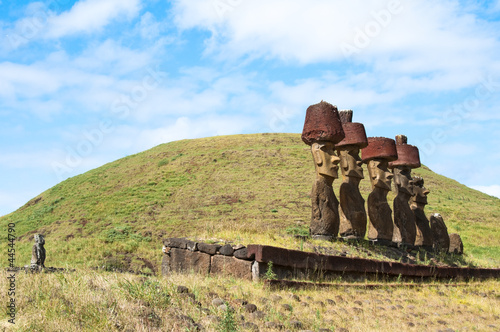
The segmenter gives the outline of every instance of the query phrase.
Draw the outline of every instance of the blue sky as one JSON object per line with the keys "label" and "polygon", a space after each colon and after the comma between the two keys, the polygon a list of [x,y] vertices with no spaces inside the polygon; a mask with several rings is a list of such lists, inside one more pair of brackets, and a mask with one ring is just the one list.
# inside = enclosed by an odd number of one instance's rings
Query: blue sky
{"label": "blue sky", "polygon": [[301,132],[306,108],[324,99],[343,109],[354,109],[354,121],[364,123],[369,136],[393,137],[398,134],[406,134],[410,143],[420,147],[422,162],[433,170],[474,188],[500,197],[500,58],[500,1],[404,0],[176,0],[172,1],[114,0],[51,0],[39,2],[0,0],[0,175],[0,215],[10,213],[38,194],[65,179],[125,156],[174,140],[220,135],[267,132]]}

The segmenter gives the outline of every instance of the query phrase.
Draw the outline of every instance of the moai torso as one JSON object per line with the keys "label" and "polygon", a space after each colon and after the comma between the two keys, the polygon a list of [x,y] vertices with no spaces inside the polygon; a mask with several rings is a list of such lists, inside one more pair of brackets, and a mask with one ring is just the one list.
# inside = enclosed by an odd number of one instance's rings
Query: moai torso
{"label": "moai torso", "polygon": [[46,252],[44,247],[45,241],[43,235],[39,234],[35,234],[34,237],[35,244],[33,245],[32,250],[31,266],[44,267],[44,264],[46,256]]}
{"label": "moai torso", "polygon": [[392,211],[387,201],[387,197],[388,191],[376,187],[370,194],[367,201],[368,207],[368,214],[370,220],[368,234],[368,238],[372,240],[383,240],[392,241],[394,229],[392,218]]}
{"label": "moai torso", "polygon": [[339,210],[340,220],[339,234],[344,237],[353,236],[360,238],[364,237],[366,232],[367,216],[365,208],[365,201],[359,192],[359,188],[357,185],[350,182],[343,182],[340,188],[340,208]]}
{"label": "moai torso", "polygon": [[339,203],[333,191],[332,185],[323,177],[318,177],[314,183],[311,195],[312,203],[312,215],[310,227],[310,233],[313,235],[337,236],[339,229],[339,218],[338,209]]}

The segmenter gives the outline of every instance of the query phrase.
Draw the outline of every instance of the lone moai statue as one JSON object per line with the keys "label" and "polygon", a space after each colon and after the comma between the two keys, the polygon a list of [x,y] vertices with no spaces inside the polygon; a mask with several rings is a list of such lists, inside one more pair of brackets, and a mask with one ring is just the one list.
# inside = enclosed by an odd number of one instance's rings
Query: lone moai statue
{"label": "lone moai statue", "polygon": [[429,221],[424,211],[426,205],[428,204],[427,197],[430,191],[424,186],[424,179],[421,177],[413,177],[413,195],[410,201],[410,206],[415,216],[416,226],[416,231],[417,229],[415,244],[417,246],[421,246],[425,249],[429,250],[432,249],[433,241],[432,234]]}
{"label": "lone moai statue", "polygon": [[369,239],[388,244],[392,241],[394,228],[392,217],[392,211],[387,201],[387,195],[391,188],[391,180],[393,177],[392,173],[388,170],[388,163],[397,159],[397,153],[395,141],[391,139],[382,137],[370,137],[368,140],[368,146],[362,150],[362,161],[368,165],[368,169],[372,186],[372,191],[368,198],[368,215],[370,220],[368,234]]}
{"label": "lone moai statue", "polygon": [[448,252],[450,245],[450,239],[447,228],[442,217],[439,213],[435,213],[430,216],[431,229],[433,240],[433,246],[434,250]]}
{"label": "lone moai statue", "polygon": [[310,145],[316,171],[316,179],[313,185],[311,196],[312,204],[312,214],[310,228],[310,233],[314,238],[331,239],[338,235],[339,227],[339,222],[338,201],[333,191],[332,184],[334,179],[338,178],[338,165],[340,158],[336,155],[334,150],[335,144],[344,139],[344,134],[338,112],[337,107],[323,101],[318,104],[312,105],[307,109],[305,121],[302,135],[302,139],[306,144]]}
{"label": "lone moai statue", "polygon": [[43,235],[39,234],[35,234],[34,239],[35,243],[32,248],[32,254],[31,263],[30,267],[39,269],[45,267],[44,264],[46,256],[46,252],[44,247],[45,241]]}
{"label": "lone moai statue", "polygon": [[415,215],[410,207],[409,202],[413,194],[413,180],[411,176],[411,169],[420,167],[419,151],[417,147],[407,144],[407,137],[399,134],[396,138],[396,144],[398,159],[389,163],[389,168],[393,169],[396,196],[393,202],[394,216],[394,227],[393,242],[409,245],[414,245],[417,233]]}
{"label": "lone moai statue", "polygon": [[343,182],[340,187],[339,197],[340,203],[339,213],[340,217],[340,225],[339,232],[341,237],[363,239],[366,233],[367,221],[367,216],[365,208],[365,201],[359,190],[359,183],[364,178],[362,165],[362,161],[359,155],[360,149],[365,148],[368,144],[364,124],[352,122],[352,110],[345,110],[340,112],[340,117],[345,137],[343,140],[336,145],[337,152],[340,158],[340,166],[343,177]]}

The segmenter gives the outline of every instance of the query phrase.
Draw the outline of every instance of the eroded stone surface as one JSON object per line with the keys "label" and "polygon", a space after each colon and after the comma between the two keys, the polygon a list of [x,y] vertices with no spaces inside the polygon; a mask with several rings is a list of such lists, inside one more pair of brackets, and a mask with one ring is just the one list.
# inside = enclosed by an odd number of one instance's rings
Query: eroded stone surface
{"label": "eroded stone surface", "polygon": [[171,248],[169,255],[164,255],[162,265],[162,273],[165,275],[172,271],[179,272],[187,272],[191,271],[204,274],[208,274],[210,271],[211,260],[211,256],[207,254],[200,252],[193,252],[177,248]]}
{"label": "eroded stone surface", "polygon": [[220,254],[224,255],[225,256],[232,256],[234,252],[234,250],[230,244],[227,244],[223,246],[219,249]]}
{"label": "eroded stone surface", "polygon": [[311,145],[315,142],[320,141],[329,141],[335,143],[339,142],[345,137],[342,127],[337,107],[323,101],[319,102],[321,103],[309,106],[306,112],[306,116],[302,134],[302,139],[306,144]]}
{"label": "eroded stone surface", "polygon": [[211,257],[211,273],[218,274],[230,275],[239,278],[250,280],[252,280],[252,262],[238,259],[234,257],[224,256],[220,255],[216,255]]}
{"label": "eroded stone surface", "polygon": [[453,233],[451,234],[449,234],[450,244],[449,249],[449,253],[462,254],[463,254],[464,249],[463,247],[463,243],[459,234]]}
{"label": "eroded stone surface", "polygon": [[339,230],[340,236],[345,237],[352,236],[363,239],[366,232],[367,218],[367,214],[365,208],[365,201],[360,192],[358,186],[351,181],[342,183],[339,196],[340,200],[339,219],[340,219]]}
{"label": "eroded stone surface", "polygon": [[34,267],[38,268],[45,267],[44,264],[46,257],[46,251],[44,247],[45,241],[43,235],[39,234],[35,234],[34,236],[34,240],[35,242],[32,248],[32,250],[31,267],[36,268]]}
{"label": "eroded stone surface", "polygon": [[410,201],[410,206],[415,216],[416,227],[417,231],[416,236],[415,245],[419,246],[423,246],[428,248],[432,247],[433,243],[432,234],[429,221],[424,211],[425,207],[427,204],[427,195],[429,194],[429,190],[424,186],[424,182],[423,178],[419,177],[413,177],[413,195]]}
{"label": "eroded stone surface", "polygon": [[440,251],[448,251],[450,244],[450,240],[447,228],[441,215],[437,213],[431,215],[430,219],[432,236],[433,238],[433,249]]}
{"label": "eroded stone surface", "polygon": [[368,209],[368,213],[370,220],[368,234],[368,238],[372,240],[383,240],[392,241],[393,237],[394,227],[392,219],[392,211],[387,201],[387,197],[388,191],[375,188],[368,197],[367,203]]}
{"label": "eroded stone surface", "polygon": [[221,247],[221,245],[213,244],[202,243],[198,243],[197,249],[202,252],[205,253],[212,255],[215,255],[217,252]]}
{"label": "eroded stone surface", "polygon": [[312,214],[310,228],[310,233],[313,235],[318,235],[337,236],[339,229],[339,223],[340,223],[338,209],[339,203],[333,191],[331,184],[329,184],[327,180],[322,177],[318,177],[315,181],[311,195],[312,203]]}
{"label": "eroded stone surface", "polygon": [[163,243],[165,247],[177,248],[182,249],[186,249],[188,240],[185,238],[168,238],[163,240]]}

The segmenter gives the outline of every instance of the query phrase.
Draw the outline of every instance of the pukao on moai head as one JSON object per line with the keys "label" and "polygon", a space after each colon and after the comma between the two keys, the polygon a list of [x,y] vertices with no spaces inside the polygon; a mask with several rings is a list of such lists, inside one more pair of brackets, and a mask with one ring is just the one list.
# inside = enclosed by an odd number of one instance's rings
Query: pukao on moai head
{"label": "pukao on moai head", "polygon": [[414,214],[417,228],[417,232],[416,236],[415,245],[422,246],[427,249],[431,249],[433,244],[432,234],[429,221],[426,216],[424,210],[426,205],[428,204],[427,199],[427,195],[429,194],[429,190],[425,188],[424,183],[424,179],[421,177],[413,177],[413,195],[410,201],[410,206]]}
{"label": "pukao on moai head", "polygon": [[312,105],[307,109],[305,121],[302,136],[302,140],[307,144],[311,146],[311,150],[316,170],[316,179],[314,183],[311,195],[312,203],[312,215],[310,228],[310,232],[313,237],[328,238],[337,237],[339,228],[338,201],[333,192],[332,185],[334,179],[338,178],[338,164],[340,160],[336,154],[334,149],[336,144],[344,138],[344,134],[338,112],[337,107],[323,101],[318,104]]}
{"label": "pukao on moai head", "polygon": [[413,181],[411,175],[411,169],[421,167],[418,148],[412,145],[407,144],[407,137],[399,134],[396,138],[396,145],[398,156],[397,160],[389,163],[389,168],[393,169],[396,196],[394,200],[394,227],[393,241],[405,244],[414,245],[417,233],[415,216],[409,205],[409,201],[413,194]]}
{"label": "pukao on moai head", "polygon": [[339,200],[340,198],[340,207],[339,211],[340,217],[340,236],[348,238],[363,238],[366,232],[367,215],[364,204],[365,202],[359,190],[359,184],[363,177],[362,161],[359,155],[361,149],[368,145],[364,124],[352,122],[352,110],[340,111],[340,117],[345,137],[343,140],[336,145],[337,152],[340,158],[340,165],[343,177],[343,182],[340,187]]}
{"label": "pukao on moai head", "polygon": [[395,141],[391,139],[382,137],[368,137],[368,146],[362,150],[362,161],[367,164],[369,174],[372,186],[372,191],[368,198],[368,214],[370,221],[369,225],[368,238],[382,242],[388,242],[392,241],[394,227],[392,219],[392,211],[387,201],[387,195],[391,188],[392,173],[388,169],[388,163],[397,159],[397,153]]}

